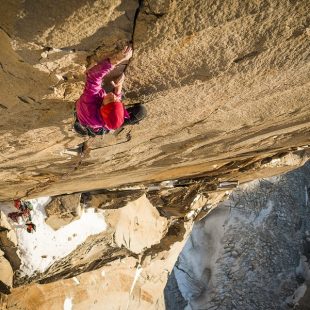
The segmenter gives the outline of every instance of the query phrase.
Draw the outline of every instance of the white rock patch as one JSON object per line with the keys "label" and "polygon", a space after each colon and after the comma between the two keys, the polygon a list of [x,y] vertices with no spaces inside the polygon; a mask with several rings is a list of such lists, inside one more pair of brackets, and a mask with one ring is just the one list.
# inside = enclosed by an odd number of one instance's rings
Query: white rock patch
{"label": "white rock patch", "polygon": [[64,310],[72,310],[72,298],[69,298],[67,297],[64,302]]}

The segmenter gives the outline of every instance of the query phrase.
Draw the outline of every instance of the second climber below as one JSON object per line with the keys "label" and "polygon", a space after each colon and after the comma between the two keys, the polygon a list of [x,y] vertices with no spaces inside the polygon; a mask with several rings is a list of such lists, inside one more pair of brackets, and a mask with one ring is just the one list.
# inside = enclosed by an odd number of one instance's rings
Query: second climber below
{"label": "second climber below", "polygon": [[122,101],[122,89],[125,76],[123,73],[119,78],[111,82],[114,88],[112,92],[107,93],[102,87],[104,77],[116,66],[122,62],[129,60],[132,56],[133,52],[131,46],[126,46],[123,51],[103,60],[86,72],[86,83],[83,93],[77,101],[76,104],[76,119],[74,124],[74,128],[76,132],[82,135],[96,136],[105,134],[112,130],[118,129],[124,125],[137,123],[146,116],[146,110],[143,105],[140,104],[134,105],[126,109]]}

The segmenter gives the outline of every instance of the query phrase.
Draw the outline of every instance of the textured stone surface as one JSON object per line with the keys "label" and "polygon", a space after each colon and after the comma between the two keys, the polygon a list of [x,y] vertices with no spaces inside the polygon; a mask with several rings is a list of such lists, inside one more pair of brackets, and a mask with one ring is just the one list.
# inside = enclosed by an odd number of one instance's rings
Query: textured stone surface
{"label": "textured stone surface", "polygon": [[52,198],[53,199],[45,209],[47,217],[46,223],[56,230],[80,217],[81,213],[80,199],[81,195],[79,194],[74,194],[72,195],[66,195]]}
{"label": "textured stone surface", "polygon": [[[29,309],[34,301],[37,308],[47,309],[54,303],[58,307],[64,303],[65,299],[71,297],[74,306],[83,309],[84,305],[88,302],[102,308],[104,304],[117,308],[126,308],[129,299],[131,307],[141,309],[164,309],[163,292],[166,281],[179,253],[183,247],[194,220],[209,214],[216,205],[227,196],[227,192],[222,190],[206,191],[209,187],[210,178],[196,180],[192,179],[175,181],[175,185],[182,184],[182,187],[162,188],[166,186],[171,186],[172,182],[156,185],[152,185],[148,188],[118,191],[101,190],[83,195],[82,202],[85,207],[94,207],[104,211],[106,221],[108,228],[106,232],[90,237],[81,245],[66,257],[54,263],[46,272],[28,277],[20,277],[16,273],[12,293],[9,297],[9,309]],[[287,163],[287,158],[294,157],[289,154],[279,159],[270,159],[260,167],[269,167],[269,174],[276,163],[277,170],[283,164]],[[211,216],[206,218],[213,224],[207,226],[214,232],[222,230],[222,225]],[[177,302],[185,303],[174,286],[174,302],[167,303],[173,306]],[[136,273],[140,274],[132,290]],[[166,226],[154,224],[154,220],[159,223],[164,221]],[[59,287],[67,287],[66,291],[59,292]],[[255,175],[255,168],[251,167],[250,171]],[[219,246],[214,237],[214,247]],[[200,255],[200,260],[205,261],[204,255]],[[201,204],[201,200],[206,200],[206,205]],[[103,288],[97,290],[93,287]],[[295,163],[299,163],[300,157]],[[219,233],[215,236],[220,237]]]}
{"label": "textured stone surface", "polygon": [[[63,260],[53,265],[45,274],[29,279],[19,279],[16,284],[39,281],[26,287],[14,288],[9,300],[1,297],[1,303],[8,303],[10,309],[63,309],[66,298],[71,298],[75,307],[101,309],[107,304],[113,305],[118,301],[117,308],[164,308],[162,290],[192,222],[200,210],[190,210],[197,193],[209,200],[198,216],[205,216],[224,195],[216,191],[218,183],[227,180],[249,181],[259,176],[264,177],[285,172],[299,166],[309,158],[309,2],[305,0],[224,1],[129,0],[62,1],[56,4],[41,0],[12,0],[1,3],[0,24],[0,113],[0,200],[45,195],[57,195],[129,185],[138,186],[132,198],[104,193],[85,199],[86,204],[92,204],[107,212],[111,228],[122,208],[145,193],[149,201],[169,223],[167,232],[158,244],[158,238],[137,255],[115,244],[113,227],[104,235],[93,237]],[[127,79],[125,85],[126,103],[143,102],[148,110],[148,117],[139,124],[100,138],[80,138],[72,130],[72,109],[83,88],[85,70],[102,57],[107,56],[132,39],[134,47],[134,55],[126,70]],[[160,187],[157,182],[178,179],[177,188],[161,188],[157,193],[145,191],[150,183]],[[125,70],[123,65],[112,74]],[[135,275],[141,271],[138,281],[134,281]],[[73,279],[65,279],[77,276],[80,284]]]}
{"label": "textured stone surface", "polygon": [[0,224],[1,230],[5,229],[6,230],[11,230],[12,228],[9,222],[8,223],[8,219],[3,211],[0,211]]}
{"label": "textured stone surface", "polygon": [[4,254],[5,253],[0,250],[0,291],[4,293],[9,293],[13,283],[13,270],[8,260],[3,256]]}
{"label": "textured stone surface", "polygon": [[123,246],[132,252],[138,254],[154,245],[159,243],[168,230],[168,222],[166,218],[161,216],[157,210],[144,195],[137,200],[130,203],[115,214],[116,219],[115,230],[115,241],[119,248]]}
{"label": "textured stone surface", "polygon": [[[1,186],[0,197],[21,197],[37,188],[48,186],[57,180],[68,177],[79,166],[80,158],[63,153],[67,149],[78,145],[84,140],[72,134],[72,113],[74,101],[78,98],[83,88],[85,67],[97,60],[97,54],[108,53],[115,49],[116,45],[131,40],[134,17],[138,3],[137,1],[90,1],[83,0],[75,2],[65,1],[57,5],[39,1],[26,1],[22,2],[13,0],[2,4],[2,10],[0,26],[0,82],[1,100],[0,98],[0,109],[4,112],[0,122],[1,137],[0,141],[1,155],[1,178],[5,183]],[[59,188],[59,195],[67,191]],[[6,193],[9,187],[11,194]]]}
{"label": "textured stone surface", "polygon": [[[31,195],[64,193],[110,187],[131,183],[170,179],[204,173],[211,173],[214,169],[240,159],[246,160],[263,154],[268,156],[308,143],[309,129],[309,38],[308,1],[233,1],[222,4],[220,0],[210,2],[142,1],[135,21],[138,1],[99,1],[89,2],[81,0],[76,2],[64,1],[57,6],[41,1],[13,1],[3,4],[5,13],[0,23],[1,95],[1,107],[4,116],[0,122],[1,138],[1,199]],[[133,38],[134,56],[127,69],[126,94],[128,102],[143,102],[149,111],[147,119],[137,126],[128,127],[117,135],[88,140],[84,145],[84,154],[76,156],[68,154],[66,150],[77,146],[84,141],[71,131],[73,103],[82,90],[85,68],[103,55],[108,55],[117,45]]]}
{"label": "textured stone surface", "polygon": [[[2,258],[2,263],[5,269],[7,270],[11,270],[13,268],[14,271],[18,270],[20,266],[21,262],[19,256],[17,244],[17,238],[15,230],[13,229],[8,220],[8,219],[3,211],[0,211],[0,253],[4,253],[3,254],[5,257]],[[7,265],[7,261],[9,261],[9,266]]]}
{"label": "textured stone surface", "polygon": [[[94,194],[97,199],[92,199],[92,194],[89,194],[87,206],[91,207],[90,202],[106,201],[100,208],[104,209],[105,218],[108,228],[105,232],[88,238],[84,243],[66,257],[56,262],[45,272],[41,274],[36,273],[29,277],[21,277],[15,276],[15,287],[9,296],[7,309],[54,309],[61,309],[66,299],[71,297],[74,309],[84,309],[87,305],[93,309],[126,309],[128,305],[130,309],[164,309],[163,290],[169,274],[192,226],[192,219],[184,222],[183,218],[191,211],[191,201],[181,217],[167,218],[160,214],[157,210],[143,194],[137,199],[135,190],[130,200],[130,191],[127,191],[127,198],[122,191],[120,194],[127,203],[117,208],[115,201],[111,198],[111,210],[107,202],[108,194],[106,190],[100,199],[100,193]],[[115,198],[117,193],[111,191],[111,196]],[[190,187],[189,192],[194,191]],[[175,203],[179,202],[176,198]]]}
{"label": "textured stone surface", "polygon": [[[310,212],[309,205],[310,183],[310,162],[303,167],[281,176],[257,180],[244,185],[239,188],[230,195],[229,199],[223,202],[204,219],[194,226],[192,233],[180,255],[174,269],[174,276],[169,280],[165,291],[167,309],[179,309],[182,304],[182,309],[230,309],[234,308],[245,309],[307,309],[309,297],[310,266],[309,262],[310,230],[309,220]],[[181,293],[188,306],[184,307],[184,300],[178,297],[177,306],[175,296]]]}
{"label": "textured stone surface", "polygon": [[70,298],[72,301],[73,308],[81,310],[86,308],[97,309],[126,309],[127,305],[131,309],[164,309],[163,301],[161,297],[163,285],[166,281],[168,273],[164,269],[173,267],[173,261],[181,247],[172,249],[176,252],[165,260],[154,259],[149,265],[142,269],[141,275],[133,288],[132,287],[136,272],[136,260],[132,258],[126,258],[108,266],[89,273],[85,273],[73,279],[68,279],[43,285],[35,284],[25,287],[14,289],[12,295],[9,296],[7,309],[22,310],[29,310],[35,308],[39,310],[48,309],[63,309],[66,298]]}
{"label": "textured stone surface", "polygon": [[2,297],[1,293],[8,294],[10,291],[10,289],[13,285],[13,267],[15,271],[19,268],[20,264],[20,260],[17,251],[17,240],[15,231],[12,228],[4,212],[0,211],[0,308],[1,310],[2,302],[4,305],[6,298]]}
{"label": "textured stone surface", "polygon": [[7,295],[4,294],[0,292],[0,309],[3,310],[7,309]]}
{"label": "textured stone surface", "polygon": [[[103,193],[97,192],[87,194],[87,203],[82,205],[88,207],[92,207],[92,201],[99,211],[103,214],[107,227],[106,231],[96,235],[88,237],[86,241],[64,258],[54,262],[45,272],[41,273],[36,272],[30,276],[26,276],[19,274],[15,274],[14,285],[18,286],[30,283],[34,281],[42,283],[47,283],[75,276],[112,263],[129,256],[137,259],[137,263],[141,263],[141,261],[149,261],[154,257],[162,255],[169,255],[171,249],[174,243],[183,242],[188,231],[195,216],[186,217],[191,213],[196,204],[192,203],[194,199],[187,201],[187,207],[180,196],[173,200],[176,205],[184,205],[183,211],[180,210],[178,216],[172,216],[164,212],[167,202],[159,206],[152,203],[146,196],[142,190],[137,198],[137,190],[132,191],[110,191],[104,190]],[[185,187],[184,191],[187,189],[189,197],[195,197],[198,188]],[[124,203],[119,205],[115,204],[118,193]],[[156,191],[159,198],[165,195],[160,191]],[[97,203],[103,201],[105,202],[98,207]]]}

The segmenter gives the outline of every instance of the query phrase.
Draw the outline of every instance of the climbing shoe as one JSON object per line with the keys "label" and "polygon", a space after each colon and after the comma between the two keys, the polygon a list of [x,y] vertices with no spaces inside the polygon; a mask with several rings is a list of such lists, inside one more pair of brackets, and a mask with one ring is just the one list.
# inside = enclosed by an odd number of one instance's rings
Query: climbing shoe
{"label": "climbing shoe", "polygon": [[82,126],[78,121],[75,121],[73,128],[74,128],[75,132],[83,136],[88,136],[89,134],[89,133],[86,127]]}
{"label": "climbing shoe", "polygon": [[144,105],[140,103],[126,107],[126,109],[129,115],[129,118],[126,119],[125,118],[123,126],[136,124],[138,123],[147,116],[147,111]]}

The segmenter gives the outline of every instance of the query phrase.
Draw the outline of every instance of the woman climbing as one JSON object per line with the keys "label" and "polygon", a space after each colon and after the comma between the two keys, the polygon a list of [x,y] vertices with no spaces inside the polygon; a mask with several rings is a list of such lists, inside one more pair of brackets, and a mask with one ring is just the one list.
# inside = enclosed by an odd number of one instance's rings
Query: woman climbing
{"label": "woman climbing", "polygon": [[129,60],[132,56],[133,52],[131,46],[126,46],[124,50],[109,58],[107,58],[97,64],[86,72],[86,83],[83,93],[76,103],[76,120],[74,126],[75,131],[82,135],[87,135],[91,136],[102,135],[118,128],[124,125],[137,123],[146,116],[146,111],[143,105],[140,104],[132,106],[126,109],[121,101],[123,84],[125,76],[123,73],[119,78],[112,82],[114,89],[112,92],[107,93],[102,87],[103,78],[116,66],[122,62]]}

